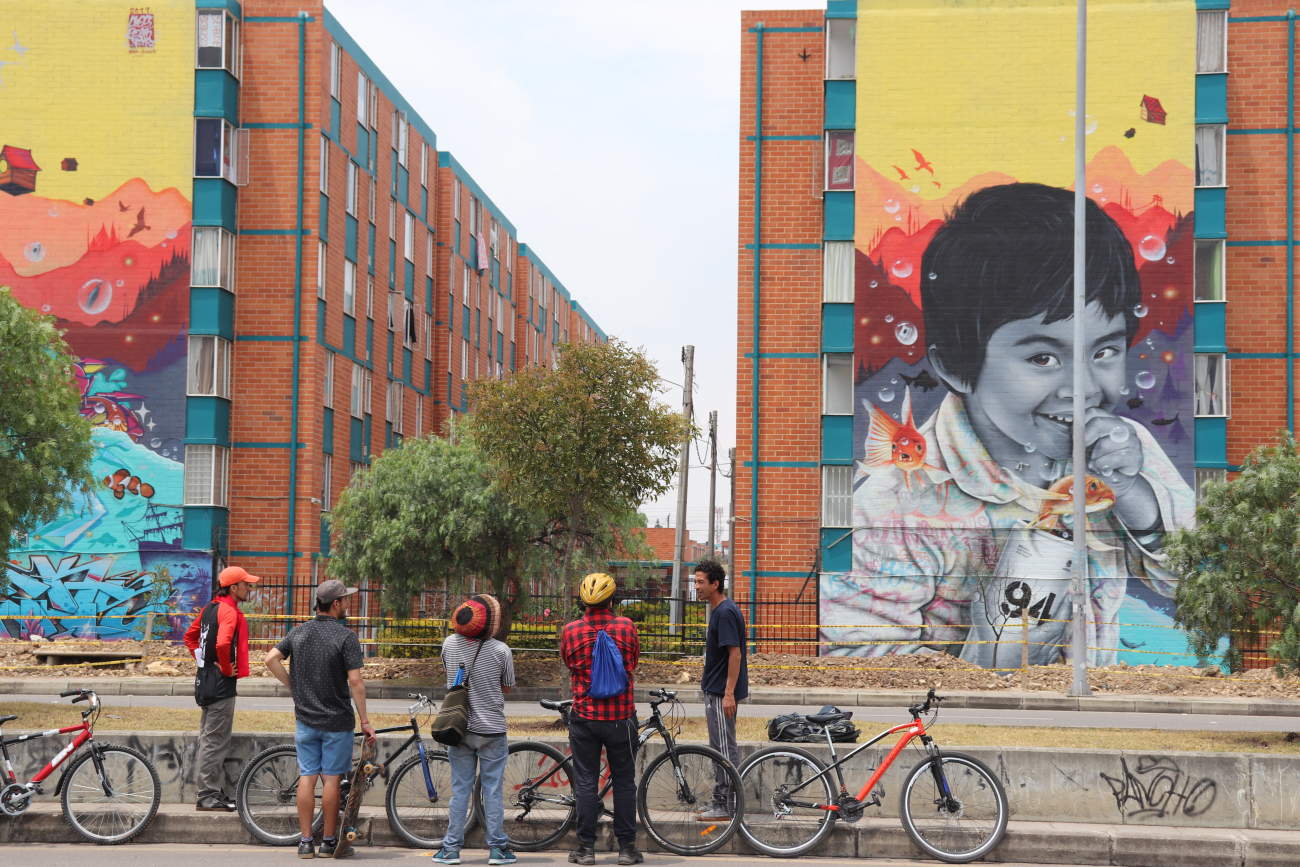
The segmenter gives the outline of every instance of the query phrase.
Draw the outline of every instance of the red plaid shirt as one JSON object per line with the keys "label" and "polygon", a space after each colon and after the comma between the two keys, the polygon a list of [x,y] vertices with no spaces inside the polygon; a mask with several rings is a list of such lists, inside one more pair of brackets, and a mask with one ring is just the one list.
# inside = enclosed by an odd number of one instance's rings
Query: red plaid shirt
{"label": "red plaid shirt", "polygon": [[[622,720],[633,716],[636,711],[633,689],[633,673],[638,664],[640,651],[639,637],[633,622],[625,617],[615,617],[608,608],[589,609],[582,619],[565,625],[560,642],[561,658],[571,672],[574,699],[573,713],[582,718],[590,720]],[[621,695],[607,699],[596,699],[586,696],[590,687],[592,652],[600,629],[605,629],[622,653],[628,680],[627,690]]]}

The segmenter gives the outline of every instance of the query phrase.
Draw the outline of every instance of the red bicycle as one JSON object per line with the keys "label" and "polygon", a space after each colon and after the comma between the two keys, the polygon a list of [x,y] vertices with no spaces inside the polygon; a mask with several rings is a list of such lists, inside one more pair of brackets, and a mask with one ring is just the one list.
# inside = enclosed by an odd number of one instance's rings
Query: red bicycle
{"label": "red bicycle", "polygon": [[[923,743],[926,755],[904,778],[900,788],[899,816],[913,844],[938,860],[960,863],[976,860],[995,848],[1005,833],[1009,811],[1006,793],[993,772],[979,760],[966,754],[941,751],[927,732],[937,718],[939,701],[932,687],[924,704],[910,706],[911,721],[890,728],[838,760],[828,725],[852,715],[844,712],[809,715],[807,720],[826,727],[831,763],[828,767],[810,753],[793,747],[773,747],[756,752],[739,770],[746,807],[740,833],[755,849],[777,858],[806,854],[832,832],[834,821],[857,822],[866,808],[882,803],[875,787],[894,761],[914,738]],[[846,790],[841,766],[862,751],[893,734],[902,735],[855,797]],[[840,787],[836,795],[829,774],[833,769]],[[929,721],[921,722],[921,715],[933,712]]]}
{"label": "red bicycle", "polygon": [[[44,794],[43,782],[74,753],[87,744],[91,747],[67,765],[55,788],[55,796],[62,796],[62,808],[65,819],[78,834],[90,842],[111,845],[130,841],[146,829],[158,811],[161,789],[156,769],[146,757],[135,749],[119,745],[103,745],[93,742],[93,727],[100,713],[100,700],[93,690],[75,689],[61,693],[61,697],[74,697],[72,703],[89,702],[89,707],[81,711],[81,724],[5,739],[0,732],[0,748],[7,782],[0,790],[0,814],[17,817],[27,811],[34,795]],[[75,733],[76,737],[59,752],[26,784],[17,783],[9,752],[10,746],[60,734]],[[0,715],[0,725],[18,719],[16,715]]]}

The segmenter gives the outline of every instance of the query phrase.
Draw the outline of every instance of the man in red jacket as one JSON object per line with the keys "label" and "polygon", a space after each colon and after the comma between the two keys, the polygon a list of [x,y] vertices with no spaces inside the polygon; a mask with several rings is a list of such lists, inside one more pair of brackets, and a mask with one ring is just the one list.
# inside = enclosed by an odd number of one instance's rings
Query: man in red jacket
{"label": "man in red jacket", "polygon": [[249,676],[247,621],[237,605],[250,595],[252,585],[261,579],[233,565],[221,571],[218,579],[220,587],[212,601],[189,626],[183,640],[199,665],[195,681],[195,701],[202,709],[197,757],[198,795],[195,808],[199,811],[235,811],[235,801],[221,789],[225,760],[229,751],[235,706],[237,678]]}

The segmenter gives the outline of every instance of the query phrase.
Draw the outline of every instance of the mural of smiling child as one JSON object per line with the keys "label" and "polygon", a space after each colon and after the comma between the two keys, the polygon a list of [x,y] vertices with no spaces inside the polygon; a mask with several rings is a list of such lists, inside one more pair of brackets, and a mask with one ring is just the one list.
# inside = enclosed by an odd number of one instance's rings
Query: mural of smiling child
{"label": "mural of smiling child", "polygon": [[[916,430],[925,439],[924,458],[937,482],[916,492],[898,484],[897,474],[860,465],[867,474],[854,488],[854,532],[853,570],[822,585],[823,637],[838,655],[873,655],[939,650],[947,643],[984,637],[971,575],[995,575],[1035,583],[1035,598],[1057,600],[1051,610],[1038,609],[1031,639],[1037,662],[1059,661],[1069,615],[1069,513],[1058,505],[1068,495],[1073,423],[1073,192],[1028,182],[985,187],[954,208],[929,244],[923,256],[921,295],[929,362],[950,392],[935,413]],[[1130,576],[1143,580],[1159,595],[1172,596],[1172,581],[1160,564],[1163,534],[1193,520],[1194,492],[1143,425],[1113,414],[1124,401],[1127,350],[1137,333],[1141,288],[1132,248],[1117,224],[1092,200],[1087,201],[1086,440],[1090,491],[1089,538],[1089,665],[1116,662],[1119,612]],[[966,645],[964,657],[988,665],[980,645]]]}

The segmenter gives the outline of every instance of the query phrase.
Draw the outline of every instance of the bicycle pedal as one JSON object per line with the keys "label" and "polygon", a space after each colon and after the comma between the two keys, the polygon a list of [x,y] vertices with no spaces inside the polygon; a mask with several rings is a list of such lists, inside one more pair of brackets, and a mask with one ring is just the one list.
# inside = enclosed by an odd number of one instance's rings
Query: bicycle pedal
{"label": "bicycle pedal", "polygon": [[882,803],[879,793],[873,793],[870,800],[863,802],[862,807],[872,806],[880,806]]}

